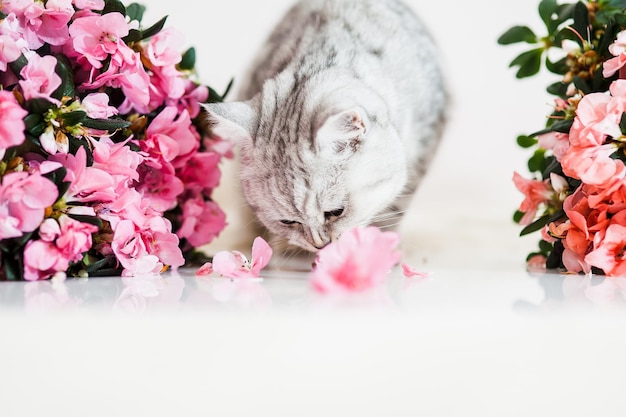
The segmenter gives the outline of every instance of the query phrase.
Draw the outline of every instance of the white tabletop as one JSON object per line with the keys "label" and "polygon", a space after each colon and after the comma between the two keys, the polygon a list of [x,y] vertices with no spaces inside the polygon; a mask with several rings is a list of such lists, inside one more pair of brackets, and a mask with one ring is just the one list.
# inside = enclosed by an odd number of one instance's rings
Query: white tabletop
{"label": "white tabletop", "polygon": [[553,274],[534,275],[524,271],[491,271],[431,270],[429,279],[406,279],[396,270],[386,287],[372,293],[339,297],[320,296],[310,288],[305,272],[265,271],[262,280],[232,280],[221,278],[196,278],[193,268],[158,276],[130,279],[104,278],[60,282],[0,283],[0,416],[118,416],[122,415],[231,416],[529,416],[622,416],[624,411],[625,280]]}

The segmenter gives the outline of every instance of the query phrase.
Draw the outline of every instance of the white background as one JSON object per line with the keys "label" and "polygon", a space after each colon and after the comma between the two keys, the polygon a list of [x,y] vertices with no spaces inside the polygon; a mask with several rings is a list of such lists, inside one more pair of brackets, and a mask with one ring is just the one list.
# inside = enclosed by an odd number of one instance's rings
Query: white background
{"label": "white background", "polygon": [[[405,244],[418,259],[437,265],[482,268],[522,268],[526,254],[536,246],[537,237],[520,239],[518,235],[520,228],[511,221],[512,214],[522,199],[510,180],[515,169],[527,176],[525,165],[529,153],[516,147],[516,135],[541,129],[550,110],[550,100],[544,88],[556,79],[546,73],[533,79],[517,80],[508,65],[521,49],[519,45],[504,47],[497,44],[496,39],[509,27],[516,24],[530,25],[543,36],[543,27],[536,11],[538,2],[507,0],[495,2],[485,0],[440,2],[436,1],[410,0],[410,4],[430,29],[440,48],[453,104],[443,142],[429,176],[422,187],[406,228]],[[240,0],[197,2],[189,0],[179,0],[174,3],[170,1],[150,1],[144,23],[149,24],[164,15],[169,15],[168,24],[184,32],[187,44],[197,48],[197,69],[202,82],[210,85],[218,91],[223,91],[230,79],[235,77],[235,87],[245,72],[258,47],[292,2],[288,0],[270,0],[260,1]]]}

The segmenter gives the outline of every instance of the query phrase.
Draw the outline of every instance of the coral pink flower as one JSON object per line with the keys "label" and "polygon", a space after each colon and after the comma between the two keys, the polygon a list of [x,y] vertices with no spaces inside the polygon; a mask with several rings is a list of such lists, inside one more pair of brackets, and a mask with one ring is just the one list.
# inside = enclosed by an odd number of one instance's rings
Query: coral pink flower
{"label": "coral pink flower", "polygon": [[22,68],[20,74],[23,79],[18,82],[22,90],[25,99],[29,100],[35,98],[43,98],[58,105],[59,101],[50,96],[61,84],[61,77],[55,73],[55,67],[58,61],[55,57],[48,55],[42,57],[36,54],[30,57],[27,65]]}
{"label": "coral pink flower", "polygon": [[622,161],[611,158],[611,155],[617,150],[614,145],[608,144],[603,146],[583,147],[571,147],[561,161],[563,170],[566,175],[575,178],[580,179],[586,184],[601,186],[605,186],[615,181],[622,179],[626,174],[626,168]]}
{"label": "coral pink flower", "polygon": [[551,132],[538,136],[538,143],[541,148],[552,151],[558,162],[561,160],[568,150],[570,146],[569,137],[567,134],[556,132]]}
{"label": "coral pink flower", "polygon": [[241,252],[235,251],[230,252],[226,251],[221,251],[215,254],[212,263],[208,263],[202,266],[198,272],[201,276],[209,274],[211,270],[225,277],[234,278],[254,278],[259,277],[262,269],[265,268],[271,259],[273,252],[271,248],[263,238],[258,237],[253,241],[252,252],[252,259],[248,260]]}
{"label": "coral pink flower", "polygon": [[619,224],[611,224],[606,230],[604,238],[596,248],[585,257],[585,262],[601,269],[609,276],[626,276],[626,226]]}
{"label": "coral pink flower", "polygon": [[544,181],[534,180],[528,180],[524,178],[516,172],[514,172],[513,181],[517,189],[525,195],[525,198],[520,205],[519,211],[525,213],[519,224],[527,225],[532,222],[540,205],[548,201],[552,197],[553,191],[548,182],[548,180]]}
{"label": "coral pink flower", "polygon": [[45,209],[53,204],[58,199],[58,191],[56,185],[46,178],[37,173],[31,174],[24,172],[13,172],[3,176],[0,188],[0,220],[3,224],[0,228],[0,232],[5,233],[10,230],[14,232],[10,235],[4,236],[0,235],[0,239],[8,237],[15,237],[15,231],[30,232],[36,230],[43,220]]}
{"label": "coral pink flower", "polygon": [[399,235],[394,232],[383,232],[374,226],[365,228],[356,228],[343,233],[339,239],[319,251],[315,267],[311,275],[311,283],[316,290],[323,293],[342,292],[358,292],[368,290],[384,283],[390,270],[397,264],[400,259],[401,254],[397,249],[399,242]]}
{"label": "coral pink flower", "polygon": [[211,201],[205,201],[200,197],[186,200],[183,205],[182,224],[177,233],[178,237],[186,239],[193,247],[198,247],[212,241],[226,227],[226,215],[217,204]]}
{"label": "coral pink flower", "polygon": [[4,156],[5,150],[13,146],[17,146],[23,143],[25,138],[24,130],[25,128],[24,118],[28,113],[19,104],[11,92],[0,90],[0,160]]}

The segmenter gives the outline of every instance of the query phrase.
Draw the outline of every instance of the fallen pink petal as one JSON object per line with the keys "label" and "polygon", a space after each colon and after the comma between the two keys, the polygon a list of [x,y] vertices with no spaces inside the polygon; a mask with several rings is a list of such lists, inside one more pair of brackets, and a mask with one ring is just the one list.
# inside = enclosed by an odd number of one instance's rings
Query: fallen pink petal
{"label": "fallen pink petal", "polygon": [[215,273],[221,276],[231,278],[259,278],[261,270],[267,266],[271,259],[273,251],[267,242],[262,237],[256,237],[253,243],[252,250],[252,256],[249,261],[244,254],[238,251],[220,251],[215,254],[211,263],[206,263],[197,271],[196,275],[206,276]]}
{"label": "fallen pink petal", "polygon": [[421,278],[426,278],[430,277],[428,272],[419,271],[405,263],[402,263],[401,266],[403,273],[404,276],[408,278],[414,278],[412,277]]}
{"label": "fallen pink petal", "polygon": [[196,271],[196,276],[208,276],[212,274],[213,272],[212,262],[208,262],[204,264]]}

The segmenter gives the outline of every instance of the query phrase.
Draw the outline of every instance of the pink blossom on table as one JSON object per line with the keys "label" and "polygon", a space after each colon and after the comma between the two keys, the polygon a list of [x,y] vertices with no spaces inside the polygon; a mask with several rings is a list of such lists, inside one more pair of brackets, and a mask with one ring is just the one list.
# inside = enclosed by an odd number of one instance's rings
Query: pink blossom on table
{"label": "pink blossom on table", "polygon": [[419,271],[413,267],[405,263],[402,263],[401,266],[403,273],[404,276],[408,278],[416,277],[419,278],[425,278],[429,277],[429,273],[421,271]]}
{"label": "pink blossom on table", "polygon": [[118,114],[117,108],[109,105],[109,96],[105,93],[91,93],[82,99],[81,103],[88,117],[95,119],[106,119]]}
{"label": "pink blossom on table", "polygon": [[102,68],[104,60],[112,56],[119,60],[121,54],[122,61],[126,59],[130,53],[128,46],[123,42],[123,38],[129,34],[129,26],[124,16],[121,13],[115,12],[100,15],[88,16],[75,19],[69,27],[69,31],[75,51],[85,57],[93,67],[97,69]]}
{"label": "pink blossom on table", "polygon": [[540,205],[545,203],[553,196],[553,190],[549,184],[549,180],[543,181],[526,179],[516,172],[514,172],[513,181],[517,189],[524,194],[525,198],[519,206],[519,211],[525,214],[519,223],[522,225],[528,225],[534,220],[537,211]]}
{"label": "pink blossom on table", "polygon": [[322,293],[330,293],[361,292],[380,286],[385,282],[391,269],[399,262],[401,254],[397,249],[400,239],[398,234],[394,232],[383,232],[378,228],[371,226],[364,228],[360,227],[344,232],[338,240],[328,245],[319,251],[315,266],[310,278],[313,288]]}
{"label": "pink blossom on table", "polygon": [[191,191],[196,194],[205,193],[210,193],[214,188],[218,186],[221,178],[221,172],[218,165],[221,159],[219,154],[212,152],[204,152],[200,153],[195,153],[177,173],[177,174],[184,184],[186,189]]}
{"label": "pink blossom on table", "polygon": [[53,205],[58,197],[58,191],[56,185],[46,178],[37,173],[17,172],[11,172],[3,176],[0,186],[0,220],[3,224],[0,229],[4,233],[9,233],[14,235],[0,236],[0,240],[7,237],[15,237],[15,230],[28,233],[37,229],[44,219],[45,209]]}
{"label": "pink blossom on table", "polygon": [[570,146],[569,137],[567,134],[556,132],[550,132],[538,136],[538,143],[540,147],[547,150],[551,150],[557,161],[561,161],[561,160],[568,150]]}
{"label": "pink blossom on table", "polygon": [[29,56],[28,62],[20,72],[22,78],[19,82],[24,98],[28,100],[35,98],[43,98],[55,104],[60,105],[59,101],[50,96],[61,84],[61,78],[55,71],[55,67],[57,63],[57,59],[55,57],[48,55],[42,57],[36,54]]}
{"label": "pink blossom on table", "polygon": [[212,271],[228,278],[258,278],[262,269],[270,262],[273,252],[271,248],[263,238],[257,236],[253,243],[251,260],[248,260],[241,252],[235,251],[221,251],[215,254],[211,263],[203,265],[200,269],[204,275],[212,269]]}
{"label": "pink blossom on table", "polygon": [[622,31],[617,34],[616,39],[609,47],[609,52],[615,57],[606,61],[603,66],[603,75],[606,79],[612,76],[620,69],[626,64],[626,31]]}
{"label": "pink blossom on table", "polygon": [[545,256],[541,255],[533,255],[527,262],[527,268],[532,272],[541,271],[545,271],[546,269],[546,263],[547,259]]}
{"label": "pink blossom on table", "polygon": [[212,263],[208,262],[204,264],[196,271],[196,276],[209,276],[213,274],[213,270]]}
{"label": "pink blossom on table", "polygon": [[77,151],[75,155],[69,154],[61,154],[51,155],[48,160],[61,163],[66,168],[67,172],[64,180],[71,184],[65,198],[66,202],[72,202],[76,201],[81,202],[104,202],[113,201],[117,196],[114,188],[115,182],[112,176],[101,169],[87,166],[87,158],[85,149],[81,146]]}
{"label": "pink blossom on table", "polygon": [[19,104],[11,92],[0,90],[0,159],[3,157],[6,150],[11,147],[21,145],[25,139],[25,135],[24,131],[25,127],[24,118],[28,113]]}
{"label": "pink blossom on table", "polygon": [[197,247],[210,242],[226,227],[226,215],[217,204],[211,201],[204,201],[202,197],[198,196],[187,200],[182,205],[182,223],[177,232],[178,236],[187,240],[192,246]]}
{"label": "pink blossom on table", "polygon": [[13,62],[19,58],[21,54],[20,48],[19,47],[12,37],[0,33],[0,72],[6,71],[8,67],[7,63],[8,64]]}

